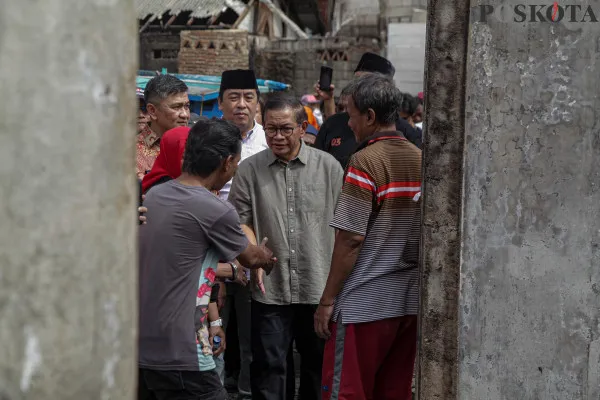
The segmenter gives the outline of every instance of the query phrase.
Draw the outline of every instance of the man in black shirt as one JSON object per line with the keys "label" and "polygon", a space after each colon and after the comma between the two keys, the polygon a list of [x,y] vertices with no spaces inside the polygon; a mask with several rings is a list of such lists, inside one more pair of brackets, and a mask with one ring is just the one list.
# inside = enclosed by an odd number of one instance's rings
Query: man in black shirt
{"label": "man in black shirt", "polygon": [[[357,146],[357,144],[354,134],[348,125],[349,117],[345,111],[331,116],[323,123],[315,142],[315,147],[331,154],[339,161],[344,169]],[[395,69],[390,61],[378,55],[371,53],[365,53],[362,57],[355,71],[355,76],[360,76],[369,73],[379,73],[392,78],[395,73]],[[404,134],[405,137],[416,146],[422,148],[422,132],[418,129],[413,128],[407,121],[399,117],[396,123],[396,129]],[[329,99],[328,101],[333,101],[333,92],[323,92],[319,90],[320,96]],[[339,99],[343,107],[344,101],[343,97]]]}

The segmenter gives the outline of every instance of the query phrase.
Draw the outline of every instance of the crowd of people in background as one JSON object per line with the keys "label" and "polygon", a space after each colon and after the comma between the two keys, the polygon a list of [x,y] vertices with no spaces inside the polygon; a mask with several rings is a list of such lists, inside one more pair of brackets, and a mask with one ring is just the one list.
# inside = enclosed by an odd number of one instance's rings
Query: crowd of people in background
{"label": "crowd of people in background", "polygon": [[[393,82],[394,67],[386,58],[366,52],[355,70],[356,79],[337,95],[335,86],[323,91],[317,82],[314,94],[303,95],[300,100],[282,92],[261,96],[253,70],[232,70],[223,72],[218,99],[221,120],[191,114],[186,84],[172,75],[158,75],[149,81],[140,97],[137,143],[137,172],[144,201],[140,208],[139,271],[139,399],[227,399],[226,386],[234,386],[240,399],[277,400],[410,399],[417,337],[418,274],[423,96],[402,93]],[[294,353],[300,356],[300,386],[296,388]]]}

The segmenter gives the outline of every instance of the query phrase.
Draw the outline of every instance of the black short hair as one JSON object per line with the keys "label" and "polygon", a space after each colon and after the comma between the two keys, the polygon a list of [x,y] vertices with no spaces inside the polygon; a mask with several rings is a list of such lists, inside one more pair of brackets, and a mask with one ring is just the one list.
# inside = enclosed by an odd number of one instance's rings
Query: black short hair
{"label": "black short hair", "polygon": [[150,80],[146,85],[144,92],[144,99],[146,103],[152,103],[154,104],[163,100],[172,95],[187,92],[189,87],[180,79],[172,75],[158,75]]}
{"label": "black short hair", "polygon": [[410,116],[414,115],[416,112],[418,106],[418,102],[416,98],[411,95],[407,93],[402,93],[403,98],[402,99],[401,108],[401,112],[405,113]]}
{"label": "black short hair", "polygon": [[402,94],[392,79],[384,75],[376,73],[370,73],[357,78],[348,85],[342,92],[342,96],[347,96],[351,97],[355,106],[361,114],[366,114],[370,108],[375,112],[376,121],[381,124],[388,125],[393,125],[398,118],[402,102]]}
{"label": "black short hair", "polygon": [[242,136],[240,130],[233,123],[223,120],[213,119],[209,120],[201,119],[191,129],[186,144],[183,160],[182,171],[195,176],[203,177],[207,177],[219,168],[223,160],[232,155],[235,156],[241,152],[241,146]]}
{"label": "black short hair", "polygon": [[288,94],[280,93],[269,95],[265,103],[261,110],[262,112],[263,125],[266,123],[265,117],[268,110],[278,110],[291,109],[294,113],[296,122],[300,124],[308,120],[308,116],[304,108],[300,101]]}

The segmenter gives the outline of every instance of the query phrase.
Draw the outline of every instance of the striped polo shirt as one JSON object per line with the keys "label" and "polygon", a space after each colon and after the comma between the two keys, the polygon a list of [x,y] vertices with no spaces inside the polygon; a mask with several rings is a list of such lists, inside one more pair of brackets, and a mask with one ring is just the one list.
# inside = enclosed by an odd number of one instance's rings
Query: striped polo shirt
{"label": "striped polo shirt", "polygon": [[361,144],[349,163],[346,171],[342,192],[338,201],[331,227],[354,233],[366,237],[353,269],[336,299],[332,321],[340,320],[343,324],[368,322],[409,315],[416,315],[418,307],[418,263],[420,234],[421,155],[421,151],[398,132],[385,132],[374,135]]}

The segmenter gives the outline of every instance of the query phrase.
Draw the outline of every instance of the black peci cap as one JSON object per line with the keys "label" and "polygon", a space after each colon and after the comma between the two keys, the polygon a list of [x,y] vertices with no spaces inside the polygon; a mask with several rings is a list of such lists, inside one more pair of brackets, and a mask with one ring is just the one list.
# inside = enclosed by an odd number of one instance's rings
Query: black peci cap
{"label": "black peci cap", "polygon": [[373,53],[367,52],[362,57],[355,71],[356,72],[372,72],[379,73],[393,77],[395,73],[395,69],[391,62],[385,58]]}
{"label": "black peci cap", "polygon": [[232,89],[253,89],[258,90],[258,86],[255,75],[253,70],[240,70],[232,70],[224,71],[221,78],[220,91],[220,96],[222,96],[225,90]]}

